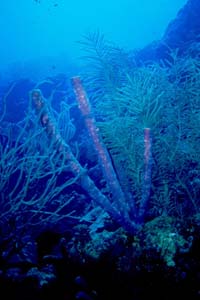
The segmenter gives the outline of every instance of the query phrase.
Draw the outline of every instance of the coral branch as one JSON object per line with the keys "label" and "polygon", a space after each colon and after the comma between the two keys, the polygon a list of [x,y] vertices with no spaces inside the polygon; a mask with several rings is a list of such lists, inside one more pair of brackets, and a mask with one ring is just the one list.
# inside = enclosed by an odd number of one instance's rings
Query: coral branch
{"label": "coral branch", "polygon": [[144,221],[145,213],[147,211],[147,207],[150,194],[151,186],[151,179],[152,159],[152,144],[151,129],[149,128],[145,128],[144,131],[144,172],[143,181],[142,194],[142,198],[140,204],[138,216],[139,223]]}
{"label": "coral branch", "polygon": [[99,206],[100,206],[116,221],[127,230],[131,231],[135,230],[134,225],[129,220],[125,218],[125,212],[123,216],[118,210],[109,200],[96,186],[92,179],[88,176],[86,171],[80,164],[75,157],[71,151],[69,146],[65,142],[62,138],[55,123],[52,118],[49,110],[40,90],[36,89],[31,92],[30,97],[36,113],[38,116],[41,126],[45,129],[47,136],[57,152],[65,157],[66,162],[66,166],[72,173],[75,177],[79,177],[79,182],[81,186]]}
{"label": "coral branch", "polygon": [[92,113],[90,103],[85,91],[82,85],[80,77],[72,77],[72,81],[74,89],[81,113],[84,118],[85,123],[90,136],[92,138],[94,147],[97,153],[100,164],[101,165],[105,180],[106,180],[112,194],[112,198],[117,208],[124,217],[128,220],[129,218],[128,210],[129,208],[127,204],[126,205],[126,200],[123,192],[120,185],[113,167],[111,159],[107,150],[104,144],[101,139],[98,127],[97,127],[94,115]]}

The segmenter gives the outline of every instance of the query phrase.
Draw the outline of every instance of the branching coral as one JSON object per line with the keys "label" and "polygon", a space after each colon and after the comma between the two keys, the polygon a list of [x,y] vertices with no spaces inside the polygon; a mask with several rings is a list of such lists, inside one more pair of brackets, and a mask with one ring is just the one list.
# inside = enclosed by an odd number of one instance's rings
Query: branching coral
{"label": "branching coral", "polygon": [[[200,91],[199,64],[199,58],[189,56],[180,59],[177,51],[169,51],[170,62],[150,63],[146,66],[137,66],[134,61],[130,61],[128,54],[124,54],[122,59],[121,50],[111,45],[98,35],[89,35],[87,38],[86,51],[93,49],[93,57],[97,57],[98,63],[89,57],[89,72],[85,72],[85,82],[91,95],[99,127],[102,133],[105,142],[110,152],[122,186],[125,191],[133,193],[138,206],[140,205],[144,190],[142,188],[144,176],[144,128],[151,128],[152,136],[152,155],[151,212],[155,211],[155,205],[164,207],[158,211],[175,215],[186,214],[199,211],[199,202],[198,193],[200,187],[193,178],[193,168],[197,174],[200,168],[199,159],[200,152],[198,147],[200,138],[198,129],[200,105],[199,96]],[[167,200],[163,201],[161,195],[165,195]],[[103,50],[102,60],[98,59]],[[101,45],[98,52],[99,40]],[[92,89],[88,88],[91,83]]]}

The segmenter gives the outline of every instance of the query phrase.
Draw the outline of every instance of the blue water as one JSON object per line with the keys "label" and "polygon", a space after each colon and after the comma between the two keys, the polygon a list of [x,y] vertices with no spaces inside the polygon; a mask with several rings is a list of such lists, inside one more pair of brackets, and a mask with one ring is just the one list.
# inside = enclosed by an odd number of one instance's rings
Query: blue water
{"label": "blue water", "polygon": [[176,0],[172,1],[162,0],[156,0],[152,1],[146,0],[113,0],[109,1],[103,0],[99,1],[85,0],[72,1],[60,0],[2,0],[0,4],[0,38],[1,42],[0,53],[0,73],[3,78],[7,75],[11,74],[18,77],[28,74],[34,76],[42,77],[46,73],[54,75],[56,73],[63,72],[67,73],[70,65],[81,65],[80,57],[83,53],[77,41],[80,41],[84,35],[91,31],[99,30],[109,40],[126,49],[141,48],[154,40],[159,40],[162,36],[170,21],[174,19],[179,11],[185,4],[187,0]]}

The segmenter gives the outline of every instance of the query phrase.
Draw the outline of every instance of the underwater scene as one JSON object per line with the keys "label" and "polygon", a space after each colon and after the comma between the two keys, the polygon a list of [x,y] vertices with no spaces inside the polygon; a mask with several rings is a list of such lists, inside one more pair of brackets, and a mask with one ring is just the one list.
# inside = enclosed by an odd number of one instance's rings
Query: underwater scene
{"label": "underwater scene", "polygon": [[78,1],[71,3],[66,0],[2,0],[0,16],[1,31],[0,68],[0,287],[1,299],[24,300],[108,300],[112,299],[143,300],[151,297],[155,300],[168,300],[174,297],[187,297],[192,300],[200,299],[200,20],[200,0],[149,1],[145,0]]}

